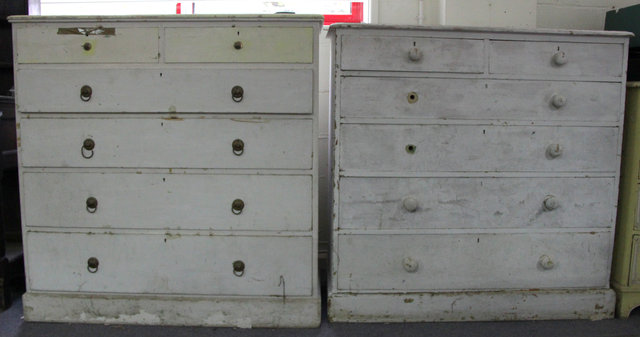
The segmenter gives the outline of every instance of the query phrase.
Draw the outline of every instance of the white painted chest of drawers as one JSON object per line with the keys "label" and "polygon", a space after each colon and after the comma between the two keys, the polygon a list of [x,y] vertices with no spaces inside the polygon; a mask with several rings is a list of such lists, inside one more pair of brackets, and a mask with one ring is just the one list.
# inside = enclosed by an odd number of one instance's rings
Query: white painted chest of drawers
{"label": "white painted chest of drawers", "polygon": [[317,326],[320,321],[320,301],[317,268],[317,116],[318,38],[322,16],[267,16],[43,17],[13,17],[22,213],[28,290],[24,298],[25,320],[78,322],[263,327]]}
{"label": "white painted chest of drawers", "polygon": [[618,187],[628,37],[624,33],[561,31],[333,25],[329,34],[333,42],[332,84],[333,206],[333,228],[329,290],[329,320],[336,321],[371,322],[593,318],[613,317],[615,296],[608,287]]}

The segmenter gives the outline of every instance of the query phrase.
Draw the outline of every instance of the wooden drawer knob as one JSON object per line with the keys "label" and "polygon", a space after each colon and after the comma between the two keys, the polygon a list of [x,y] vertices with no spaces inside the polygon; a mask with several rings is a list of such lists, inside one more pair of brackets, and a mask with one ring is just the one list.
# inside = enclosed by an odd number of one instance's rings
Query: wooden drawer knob
{"label": "wooden drawer knob", "polygon": [[239,50],[243,48],[243,43],[240,41],[235,41],[233,45],[234,49]]}
{"label": "wooden drawer knob", "polygon": [[410,60],[413,62],[417,62],[423,59],[423,52],[419,49],[415,47],[414,47],[410,49],[408,53],[409,60]]}
{"label": "wooden drawer knob", "polygon": [[552,144],[548,146],[546,150],[546,153],[550,160],[558,157],[562,155],[563,151],[563,149],[561,145],[559,144]]}
{"label": "wooden drawer knob", "polygon": [[418,271],[419,265],[418,261],[415,260],[410,257],[405,257],[402,261],[403,268],[408,272],[411,273]]}
{"label": "wooden drawer knob", "polygon": [[567,101],[565,97],[556,93],[554,93],[551,98],[551,103],[553,107],[557,108],[561,108],[565,106]]}
{"label": "wooden drawer knob", "polygon": [[560,66],[564,65],[568,62],[568,58],[567,54],[563,51],[558,51],[553,55],[552,60],[555,65]]}
{"label": "wooden drawer knob", "polygon": [[555,210],[556,209],[560,207],[560,203],[558,199],[555,196],[551,195],[547,195],[543,201],[543,206],[544,210],[549,211]]}
{"label": "wooden drawer knob", "polygon": [[409,212],[415,212],[418,208],[419,205],[418,201],[414,198],[410,197],[406,197],[405,199],[404,197],[402,204],[403,204],[403,208]]}
{"label": "wooden drawer knob", "polygon": [[85,42],[82,46],[85,51],[90,51],[92,48],[92,43],[90,42]]}
{"label": "wooden drawer knob", "polygon": [[550,256],[546,255],[541,255],[538,261],[539,266],[543,269],[545,270],[549,270],[554,268],[555,264],[553,260]]}

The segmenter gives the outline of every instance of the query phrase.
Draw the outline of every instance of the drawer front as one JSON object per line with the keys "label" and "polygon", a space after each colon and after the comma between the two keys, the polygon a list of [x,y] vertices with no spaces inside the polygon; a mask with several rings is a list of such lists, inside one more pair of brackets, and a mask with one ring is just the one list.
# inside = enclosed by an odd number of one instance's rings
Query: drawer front
{"label": "drawer front", "polygon": [[410,229],[433,228],[505,228],[614,227],[616,194],[615,180],[611,178],[414,178],[355,178],[343,177],[340,182],[340,229]]}
{"label": "drawer front", "polygon": [[345,70],[375,70],[427,72],[480,73],[484,73],[484,40],[405,37],[387,37],[344,35],[341,42],[342,51],[340,69]]}
{"label": "drawer front", "polygon": [[[310,295],[312,286],[312,239],[308,237],[264,237],[161,235],[126,235],[43,233],[27,233],[27,254],[30,291],[106,292],[111,293],[215,295],[260,295],[283,296],[282,276],[286,285],[285,294],[289,296]],[[236,260],[244,263],[244,269],[234,267]],[[92,257],[98,260],[97,269],[94,261],[88,261]]]}
{"label": "drawer front", "polygon": [[309,27],[240,27],[187,27],[165,28],[165,61],[169,63],[178,62],[221,62],[302,63],[313,63],[313,29]]}
{"label": "drawer front", "polygon": [[631,261],[629,281],[629,286],[635,286],[640,285],[640,235],[634,235],[632,241]]}
{"label": "drawer front", "polygon": [[[17,62],[23,64],[85,63],[157,63],[159,54],[158,46],[159,42],[158,28],[153,27],[145,28],[133,28],[117,27],[106,24],[102,30],[96,30],[96,23],[88,23],[72,26],[67,24],[53,25],[33,25],[17,26],[16,31],[17,41],[21,41],[17,46]],[[87,37],[86,32],[90,32]]]}
{"label": "drawer front", "polygon": [[248,230],[307,231],[312,229],[312,176],[226,175],[193,174],[77,173],[23,173],[25,211],[25,226],[146,229],[219,230]]}
{"label": "drawer front", "polygon": [[622,44],[576,43],[552,42],[497,41],[491,41],[489,49],[489,71],[493,74],[540,75],[567,76],[582,76],[595,77],[600,76],[621,77],[623,73],[622,64],[624,52]]}
{"label": "drawer front", "polygon": [[613,122],[618,121],[620,113],[622,83],[584,82],[508,81],[465,79],[414,79],[392,78],[346,77],[342,79],[340,108],[342,117],[396,118],[469,119],[532,120],[551,121],[582,121]]}
{"label": "drawer front", "polygon": [[[20,154],[23,167],[51,167],[184,168],[311,169],[312,165],[313,120],[275,119],[264,119],[166,118],[130,118],[112,119],[94,118],[60,119],[53,118],[31,119],[22,118],[21,123],[21,147]],[[93,147],[84,147],[88,141]]]}
{"label": "drawer front", "polygon": [[570,171],[599,171],[615,172],[619,164],[616,152],[618,137],[618,129],[614,127],[554,127],[438,125],[362,125],[348,124],[341,127],[341,148],[340,161],[343,169],[415,172],[424,171],[519,171],[551,171],[555,172]]}
{"label": "drawer front", "polygon": [[[108,71],[91,69],[62,70],[58,69],[23,69],[17,71],[17,80],[23,93],[17,96],[18,110],[24,112],[102,112],[106,113],[129,112],[147,113],[151,112],[240,113],[311,113],[313,106],[313,74],[311,70],[191,69],[173,69],[113,69]],[[82,96],[82,89],[85,85],[91,89],[91,96]],[[234,99],[234,86],[237,94]]]}
{"label": "drawer front", "polygon": [[609,273],[608,264],[610,233],[599,233],[497,234],[417,235],[339,235],[338,242],[340,258],[338,265],[338,289],[343,290],[387,290],[391,291],[509,289],[603,287],[607,285]]}

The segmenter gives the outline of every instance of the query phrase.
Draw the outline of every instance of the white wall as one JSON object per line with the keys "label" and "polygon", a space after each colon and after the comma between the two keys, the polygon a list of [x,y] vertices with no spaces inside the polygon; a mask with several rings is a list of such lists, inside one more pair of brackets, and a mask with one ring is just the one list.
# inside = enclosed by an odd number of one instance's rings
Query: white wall
{"label": "white wall", "polygon": [[605,13],[610,10],[640,4],[639,0],[537,0],[537,27],[542,28],[584,29],[600,30],[604,28]]}

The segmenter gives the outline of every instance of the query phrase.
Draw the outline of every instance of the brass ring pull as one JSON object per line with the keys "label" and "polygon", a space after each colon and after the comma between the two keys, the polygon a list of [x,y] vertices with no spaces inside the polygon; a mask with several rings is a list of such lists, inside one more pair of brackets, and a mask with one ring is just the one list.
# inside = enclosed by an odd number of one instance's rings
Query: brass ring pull
{"label": "brass ring pull", "polygon": [[93,139],[89,138],[88,138],[83,141],[83,144],[81,148],[81,154],[83,158],[88,159],[92,158],[94,154],[95,143]]}
{"label": "brass ring pull", "polygon": [[232,143],[232,149],[234,154],[238,156],[242,155],[244,151],[244,142],[240,139],[235,139]]}
{"label": "brass ring pull", "polygon": [[233,262],[233,274],[238,277],[242,277],[244,275],[245,271],[245,265],[243,261],[239,260]]}
{"label": "brass ring pull", "polygon": [[241,214],[245,206],[245,203],[240,199],[235,199],[232,203],[232,208],[231,206],[232,212],[233,214],[237,215]]}
{"label": "brass ring pull", "polygon": [[234,86],[231,91],[232,98],[234,102],[241,102],[243,99],[244,90],[243,89],[241,86]]}
{"label": "brass ring pull", "polygon": [[95,197],[88,197],[86,201],[86,208],[89,213],[95,213],[97,209],[98,205],[98,201],[97,200]]}
{"label": "brass ring pull", "polygon": [[90,257],[87,261],[87,270],[91,273],[96,273],[98,270],[99,264],[99,260],[95,257]]}
{"label": "brass ring pull", "polygon": [[90,100],[92,96],[92,89],[91,87],[87,85],[83,85],[81,88],[80,93],[80,97],[82,101],[86,102]]}

